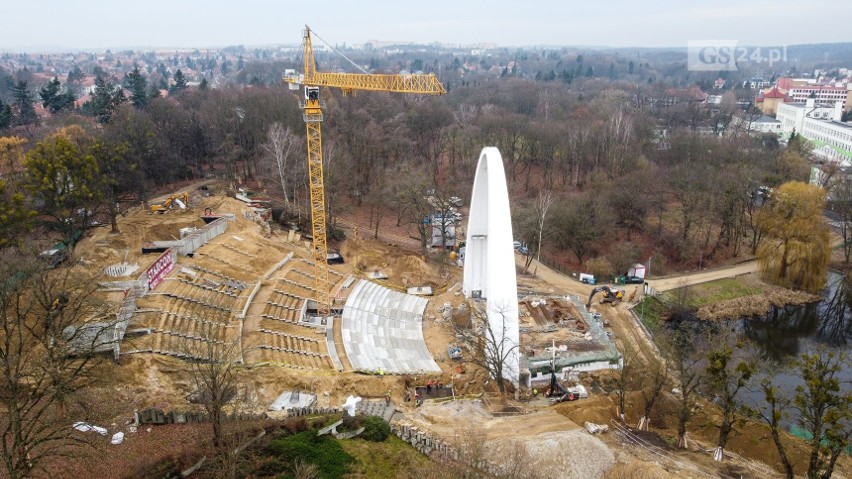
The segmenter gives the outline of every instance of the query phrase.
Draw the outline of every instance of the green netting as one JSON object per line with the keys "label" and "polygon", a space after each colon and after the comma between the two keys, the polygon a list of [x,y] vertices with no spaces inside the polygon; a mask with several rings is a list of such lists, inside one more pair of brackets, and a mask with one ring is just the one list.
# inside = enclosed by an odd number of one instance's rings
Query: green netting
{"label": "green netting", "polygon": [[[790,426],[789,431],[793,435],[805,440],[810,441],[814,436],[807,430],[795,424]],[[844,451],[847,454],[852,454],[852,444],[848,444]],[[824,438],[822,442],[825,445],[827,442]]]}

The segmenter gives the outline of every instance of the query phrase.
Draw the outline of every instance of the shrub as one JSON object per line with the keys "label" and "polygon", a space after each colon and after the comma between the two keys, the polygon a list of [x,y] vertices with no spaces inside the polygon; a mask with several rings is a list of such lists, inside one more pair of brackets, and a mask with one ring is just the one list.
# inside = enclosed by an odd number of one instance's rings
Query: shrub
{"label": "shrub", "polygon": [[320,477],[327,478],[339,478],[348,473],[350,464],[354,462],[354,458],[343,450],[339,443],[328,435],[322,436],[317,436],[315,431],[306,431],[271,441],[264,451],[268,455],[276,457],[282,461],[286,461],[292,468],[300,461],[307,464],[314,464],[319,472]]}
{"label": "shrub", "polygon": [[368,416],[363,420],[364,432],[359,436],[363,439],[376,442],[381,442],[387,439],[390,434],[390,428],[388,423],[381,418],[376,416]]}

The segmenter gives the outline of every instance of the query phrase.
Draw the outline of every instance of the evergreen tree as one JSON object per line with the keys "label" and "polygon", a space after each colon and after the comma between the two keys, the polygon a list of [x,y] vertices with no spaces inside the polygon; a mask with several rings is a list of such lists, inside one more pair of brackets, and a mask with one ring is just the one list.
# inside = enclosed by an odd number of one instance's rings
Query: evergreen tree
{"label": "evergreen tree", "polygon": [[13,115],[13,125],[19,126],[24,125],[39,124],[39,119],[33,104],[34,102],[33,95],[29,90],[26,81],[21,80],[17,82],[12,89],[13,99],[12,109]]}
{"label": "evergreen tree", "polygon": [[610,63],[609,71],[608,75],[610,80],[616,80],[617,78],[617,74],[616,69],[614,63]]}
{"label": "evergreen tree", "polygon": [[104,123],[108,122],[118,106],[127,100],[120,86],[101,75],[98,75],[95,80],[95,88],[90,103],[92,115],[96,117],[99,122]]}
{"label": "evergreen tree", "polygon": [[207,79],[203,77],[199,85],[199,89],[203,91],[205,91],[209,89],[209,85]]}
{"label": "evergreen tree", "polygon": [[79,67],[75,65],[68,74],[66,81],[68,83],[75,82],[79,82],[83,79],[84,75],[82,71]]}
{"label": "evergreen tree", "polygon": [[131,103],[137,108],[144,108],[148,102],[147,81],[140,73],[138,66],[134,66],[134,68],[131,72],[127,74],[127,85],[131,93]]}
{"label": "evergreen tree", "polygon": [[187,85],[186,79],[181,70],[179,68],[174,75],[174,83],[169,90],[170,94],[176,93],[186,89]]}
{"label": "evergreen tree", "polygon": [[55,77],[50,81],[40,90],[39,95],[42,100],[42,106],[47,109],[54,102],[56,97],[61,93],[61,86],[59,81],[57,77]]}
{"label": "evergreen tree", "polygon": [[155,84],[151,84],[149,92],[149,98],[152,99],[161,97],[160,88],[156,85]]}
{"label": "evergreen tree", "polygon": [[242,55],[239,55],[237,65],[237,70],[241,70],[244,68],[245,64],[244,60]]}
{"label": "evergreen tree", "polygon": [[12,112],[10,106],[6,104],[0,98],[0,130],[2,130],[10,127],[12,119]]}
{"label": "evergreen tree", "polygon": [[39,94],[42,100],[42,106],[53,113],[57,113],[66,110],[71,110],[76,99],[73,93],[69,91],[63,93],[61,90],[61,84],[56,76],[48,84],[40,90]]}

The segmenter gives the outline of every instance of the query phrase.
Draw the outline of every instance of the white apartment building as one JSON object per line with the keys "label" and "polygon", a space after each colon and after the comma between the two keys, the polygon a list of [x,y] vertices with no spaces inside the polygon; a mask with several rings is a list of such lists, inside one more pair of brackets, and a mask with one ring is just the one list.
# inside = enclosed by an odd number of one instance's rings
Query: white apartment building
{"label": "white apartment building", "polygon": [[844,166],[852,166],[852,124],[840,122],[843,111],[843,103],[837,102],[833,108],[816,106],[813,98],[804,103],[787,103],[779,104],[776,118],[781,124],[781,131],[784,136],[789,136],[794,130],[814,144],[814,154],[822,159],[839,163]]}

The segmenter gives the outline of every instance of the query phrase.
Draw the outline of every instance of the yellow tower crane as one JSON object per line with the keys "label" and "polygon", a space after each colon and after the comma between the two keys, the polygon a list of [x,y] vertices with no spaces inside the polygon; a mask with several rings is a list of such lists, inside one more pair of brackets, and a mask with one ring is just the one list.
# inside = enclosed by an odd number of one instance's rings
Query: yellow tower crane
{"label": "yellow tower crane", "polygon": [[409,74],[403,75],[375,74],[329,73],[317,72],[311,40],[311,30],[307,25],[304,32],[304,78],[288,77],[284,80],[291,84],[301,83],[304,87],[304,101],[301,105],[307,131],[307,151],[313,242],[313,254],[315,269],[317,315],[328,316],[331,310],[331,286],[328,279],[327,236],[321,130],[320,126],[323,119],[322,106],[319,93],[320,87],[332,87],[339,88],[346,94],[350,94],[357,90],[365,90],[423,94],[445,94],[446,90],[434,74]]}

